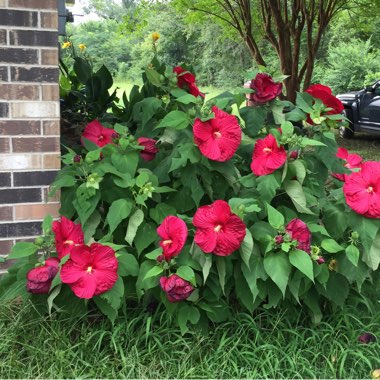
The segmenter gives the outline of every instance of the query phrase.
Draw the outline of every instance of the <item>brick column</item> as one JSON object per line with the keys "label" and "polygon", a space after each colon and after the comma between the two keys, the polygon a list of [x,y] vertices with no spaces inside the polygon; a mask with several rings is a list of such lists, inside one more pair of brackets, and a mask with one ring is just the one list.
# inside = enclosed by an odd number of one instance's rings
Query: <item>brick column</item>
{"label": "brick column", "polygon": [[0,0],[0,255],[6,255],[16,240],[28,240],[39,234],[41,229],[41,221],[47,213],[57,216],[59,204],[57,199],[47,201],[48,188],[60,166],[60,144],[58,66],[58,27],[57,0]]}

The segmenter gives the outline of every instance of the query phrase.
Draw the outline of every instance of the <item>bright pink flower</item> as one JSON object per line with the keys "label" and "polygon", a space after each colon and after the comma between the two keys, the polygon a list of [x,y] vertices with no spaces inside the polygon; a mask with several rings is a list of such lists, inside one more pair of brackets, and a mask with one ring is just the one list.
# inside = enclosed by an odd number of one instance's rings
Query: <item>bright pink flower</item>
{"label": "bright pink flower", "polygon": [[157,233],[162,239],[159,243],[163,250],[163,254],[166,261],[170,261],[174,257],[178,255],[183,248],[186,242],[188,231],[187,227],[184,221],[178,217],[169,215],[164,219],[162,223],[157,229]]}
{"label": "bright pink flower", "polygon": [[246,233],[246,227],[243,221],[236,215],[232,213],[229,204],[223,200],[216,200],[213,204],[200,207],[196,212],[193,219],[193,223],[196,228],[195,239],[195,243],[206,253],[212,253],[219,256],[227,256],[231,254],[240,247]]}
{"label": "bright pink flower", "polygon": [[115,256],[115,252],[112,248],[94,242],[90,247],[85,245],[79,246],[75,246],[70,253],[70,259],[62,266],[60,275],[62,282],[69,285],[76,296],[80,298],[90,299],[94,296],[101,294],[111,289],[117,280],[118,276],[117,272],[118,266],[118,262]]}
{"label": "bright pink flower", "polygon": [[143,137],[141,137],[137,139],[137,141],[139,145],[144,147],[144,148],[140,153],[141,157],[146,161],[150,161],[154,159],[159,150],[156,146],[156,140],[149,138]]}
{"label": "bright pink flower", "polygon": [[380,162],[370,161],[363,163],[360,171],[347,175],[344,183],[343,190],[347,204],[356,212],[369,218],[380,218]]}
{"label": "bright pink flower", "polygon": [[27,282],[26,287],[28,292],[35,294],[46,294],[49,292],[52,281],[58,272],[59,258],[49,258],[45,260],[44,265],[31,269],[27,274]]}
{"label": "bright pink flower", "polygon": [[82,230],[81,224],[76,224],[62,215],[60,221],[54,221],[52,225],[52,229],[55,235],[55,242],[57,254],[60,260],[65,256],[71,252],[72,248],[76,245],[80,245],[84,244],[84,234]]}
{"label": "bright pink flower", "polygon": [[179,302],[188,298],[194,290],[193,286],[187,281],[175,274],[170,275],[172,276],[166,277],[160,277],[160,285],[163,290],[166,294],[168,300],[173,303],[175,302]]}
{"label": "bright pink flower", "polygon": [[231,159],[238,148],[240,144],[242,136],[242,132],[236,117],[229,114],[221,110],[214,106],[212,109],[215,115],[213,119],[203,122],[199,119],[195,120],[193,128],[194,140],[203,155],[212,160],[223,162]]}
{"label": "bright pink flower", "polygon": [[271,76],[265,73],[258,73],[255,78],[251,81],[250,88],[254,89],[256,93],[249,94],[251,99],[254,103],[259,105],[264,104],[274,99],[281,94],[282,90],[282,83],[278,83],[274,82]]}
{"label": "bright pink flower", "polygon": [[181,66],[178,66],[173,68],[173,73],[174,71],[177,75],[177,84],[179,88],[183,89],[188,90],[190,94],[196,97],[200,96],[204,98],[205,96],[204,94],[200,92],[196,85],[196,80],[195,75],[182,68]]}
{"label": "bright pink flower", "polygon": [[331,89],[327,86],[319,84],[314,84],[316,85],[312,85],[305,91],[315,98],[319,99],[323,102],[325,106],[333,109],[329,111],[326,113],[330,115],[336,114],[340,114],[345,109],[341,101],[333,95]]}
{"label": "bright pink flower", "polygon": [[270,134],[263,139],[258,139],[255,144],[253,154],[252,160],[251,167],[252,172],[257,176],[266,175],[272,173],[279,168],[286,162],[287,156],[286,152],[283,146],[278,146],[276,139],[273,135]]}
{"label": "bright pink flower", "polygon": [[[112,135],[117,132],[111,128],[106,128],[97,120],[93,120],[92,122],[88,123],[83,132],[82,137],[87,139],[91,141],[97,145],[97,146],[102,147],[113,142]],[[83,145],[83,139],[82,142]]]}
{"label": "bright pink flower", "polygon": [[[349,154],[347,150],[344,148],[338,148],[338,153],[337,151],[336,157],[340,158],[346,162],[344,165],[347,169],[360,168],[361,168],[362,164],[362,160],[363,160],[361,156],[357,154]],[[344,181],[345,181],[346,177],[346,174],[333,173],[332,175],[339,180]]]}
{"label": "bright pink flower", "polygon": [[310,254],[311,244],[311,233],[308,227],[302,220],[295,218],[288,223],[285,228],[286,231],[289,235],[291,239],[298,242],[297,248],[306,252]]}

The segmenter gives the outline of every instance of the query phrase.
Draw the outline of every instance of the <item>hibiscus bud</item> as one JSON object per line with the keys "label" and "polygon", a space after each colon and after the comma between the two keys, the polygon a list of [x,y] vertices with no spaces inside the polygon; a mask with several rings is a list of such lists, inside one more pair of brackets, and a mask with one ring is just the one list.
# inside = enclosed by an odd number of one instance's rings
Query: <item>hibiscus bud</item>
{"label": "hibiscus bud", "polygon": [[278,245],[283,243],[284,241],[284,239],[282,235],[277,235],[275,238],[275,243]]}
{"label": "hibiscus bud", "polygon": [[351,240],[354,242],[358,242],[359,238],[359,233],[357,231],[353,231],[351,234]]}
{"label": "hibiscus bud", "polygon": [[76,163],[80,163],[82,160],[82,156],[80,155],[75,155],[73,159],[74,162]]}
{"label": "hibiscus bud", "polygon": [[59,258],[48,258],[43,265],[32,269],[27,273],[27,283],[26,285],[27,291],[33,294],[46,294],[49,292],[52,281],[58,272]]}
{"label": "hibiscus bud", "polygon": [[88,176],[86,184],[86,187],[89,188],[99,189],[99,184],[103,179],[103,177],[100,177],[97,173],[93,173]]}
{"label": "hibiscus bud", "polygon": [[290,154],[290,158],[295,160],[296,159],[298,158],[298,151],[292,151]]}
{"label": "hibiscus bud", "polygon": [[165,259],[164,255],[162,254],[160,255],[156,258],[157,262],[162,263]]}
{"label": "hibiscus bud", "polygon": [[325,260],[322,256],[317,259],[317,264],[320,265],[326,262],[325,261]]}
{"label": "hibiscus bud", "polygon": [[165,104],[169,104],[170,102],[170,96],[168,95],[163,95],[161,98],[162,102]]}
{"label": "hibiscus bud", "polygon": [[41,246],[43,245],[44,241],[43,237],[38,237],[34,240],[34,244],[40,247]]}
{"label": "hibiscus bud", "polygon": [[156,146],[156,140],[150,138],[140,137],[137,141],[139,145],[144,147],[144,148],[140,153],[141,157],[146,161],[150,161],[154,159],[159,150]]}
{"label": "hibiscus bud", "polygon": [[370,333],[362,333],[358,338],[359,343],[366,344],[368,344],[376,341],[376,338],[374,334]]}
{"label": "hibiscus bud", "polygon": [[111,137],[114,143],[117,143],[119,141],[120,137],[119,133],[115,132],[113,133],[112,133]]}
{"label": "hibiscus bud", "polygon": [[194,290],[194,287],[187,281],[175,274],[168,277],[160,277],[160,285],[163,290],[166,294],[168,301],[173,303],[182,301],[188,298]]}

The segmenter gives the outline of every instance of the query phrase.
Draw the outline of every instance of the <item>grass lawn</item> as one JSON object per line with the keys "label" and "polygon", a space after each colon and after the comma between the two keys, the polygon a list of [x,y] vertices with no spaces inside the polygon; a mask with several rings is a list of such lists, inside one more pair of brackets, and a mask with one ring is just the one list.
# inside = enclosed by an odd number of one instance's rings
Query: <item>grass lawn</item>
{"label": "grass lawn", "polygon": [[[325,378],[368,378],[372,369],[380,368],[380,312],[368,305],[369,301],[354,295],[352,304],[341,311],[331,313],[321,324],[313,326],[301,312],[291,313],[283,309],[278,311],[261,309],[252,316],[245,313],[237,314],[233,320],[213,327],[207,336],[194,332],[181,336],[178,328],[172,326],[167,315],[153,317],[144,310],[131,310],[127,319],[122,319],[113,327],[104,319],[73,319],[62,315],[49,317],[38,314],[30,304],[23,307],[0,304],[0,378]],[[358,336],[364,332],[372,332],[378,335],[378,341],[367,345],[358,343]]]}
{"label": "grass lawn", "polygon": [[380,161],[380,136],[372,136],[367,134],[361,133],[355,133],[355,137],[351,139],[343,139],[337,136],[337,142],[339,146],[344,147],[352,153],[356,153],[362,156],[366,160],[374,160]]}

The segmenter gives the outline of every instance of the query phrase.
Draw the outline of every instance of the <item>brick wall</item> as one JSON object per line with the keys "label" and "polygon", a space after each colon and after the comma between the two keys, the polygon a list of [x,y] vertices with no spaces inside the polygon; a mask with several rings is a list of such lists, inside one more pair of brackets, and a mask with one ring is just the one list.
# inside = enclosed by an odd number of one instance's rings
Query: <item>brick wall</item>
{"label": "brick wall", "polygon": [[6,255],[15,241],[31,239],[40,233],[41,220],[48,213],[57,216],[59,204],[57,199],[47,200],[48,187],[60,166],[60,145],[58,67],[58,27],[57,0],[0,0],[0,255]]}

